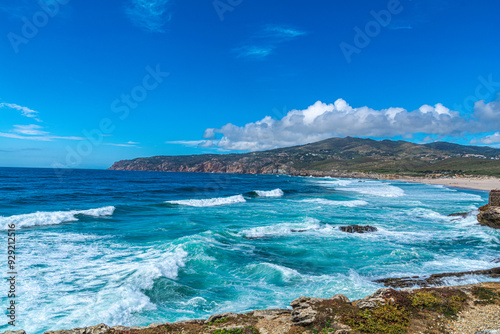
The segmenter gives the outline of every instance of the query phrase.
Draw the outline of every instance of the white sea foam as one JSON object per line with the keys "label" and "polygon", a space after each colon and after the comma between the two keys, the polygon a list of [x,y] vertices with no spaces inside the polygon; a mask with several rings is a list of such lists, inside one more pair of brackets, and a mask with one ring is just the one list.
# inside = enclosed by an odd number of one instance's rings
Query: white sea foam
{"label": "white sea foam", "polygon": [[364,187],[352,187],[340,188],[337,190],[342,190],[356,192],[366,195],[376,196],[383,197],[391,198],[400,197],[404,196],[404,190],[398,187],[390,185],[382,184],[378,184],[376,185],[372,185]]}
{"label": "white sea foam", "polygon": [[396,186],[378,181],[364,180],[345,180],[341,179],[339,180],[320,180],[316,182],[321,185],[329,188],[333,188],[337,190],[355,192],[366,195],[382,197],[401,197],[405,195],[404,190]]}
{"label": "white sea foam", "polygon": [[246,202],[245,198],[241,195],[235,195],[235,196],[215,198],[205,199],[198,199],[180,200],[166,201],[166,203],[181,205],[196,207],[211,207],[225,205],[240,203]]}
{"label": "white sea foam", "polygon": [[268,191],[257,190],[253,191],[260,197],[281,197],[285,194],[284,193],[280,188]]}
{"label": "white sea foam", "polygon": [[410,210],[409,211],[408,209],[406,213],[410,216],[426,219],[433,220],[450,220],[454,217],[448,217],[450,216],[443,215],[433,210],[425,208],[415,208]]}
{"label": "white sea foam", "polygon": [[304,276],[294,269],[289,268],[284,266],[271,263],[263,262],[264,263],[252,264],[246,265],[246,269],[250,275],[264,278],[265,279],[273,278],[285,282],[289,282],[293,280],[303,280]]}
{"label": "white sea foam", "polygon": [[334,188],[334,187],[343,186],[347,186],[353,183],[355,181],[343,179],[335,179],[327,180],[323,179],[319,179],[314,181],[316,182],[314,183],[318,183],[324,186]]}
{"label": "white sea foam", "polygon": [[250,229],[243,230],[240,234],[248,238],[264,238],[286,236],[293,233],[314,232],[321,234],[332,231],[334,228],[327,224],[320,224],[320,220],[313,218],[308,218],[302,223],[284,223],[272,225],[255,227]]}
{"label": "white sea foam", "polygon": [[115,206],[108,206],[99,208],[84,210],[59,211],[47,212],[38,212],[27,214],[16,215],[8,217],[0,217],[0,228],[5,230],[8,229],[8,225],[14,223],[17,228],[21,228],[45,225],[55,225],[67,222],[78,221],[77,215],[97,217],[109,216],[113,214],[115,210]]}
{"label": "white sea foam", "polygon": [[350,207],[356,207],[361,206],[368,205],[368,202],[361,200],[343,201],[339,201],[331,200],[320,198],[314,198],[312,199],[305,199],[300,201],[300,202],[316,204],[325,205],[339,206]]}
{"label": "white sea foam", "polygon": [[[156,309],[156,306],[144,292],[151,289],[156,279],[163,277],[175,280],[180,269],[185,266],[187,252],[180,247],[167,249],[131,247],[127,244],[113,244],[113,238],[109,238],[71,233],[37,233],[37,237],[22,240],[27,250],[19,269],[23,274],[23,280],[19,285],[19,292],[26,298],[18,311],[29,315],[29,321],[21,323],[28,332],[42,332],[51,328],[66,328],[81,327],[103,322],[112,325],[133,325],[140,322],[139,314]],[[99,242],[83,242],[94,240]]]}

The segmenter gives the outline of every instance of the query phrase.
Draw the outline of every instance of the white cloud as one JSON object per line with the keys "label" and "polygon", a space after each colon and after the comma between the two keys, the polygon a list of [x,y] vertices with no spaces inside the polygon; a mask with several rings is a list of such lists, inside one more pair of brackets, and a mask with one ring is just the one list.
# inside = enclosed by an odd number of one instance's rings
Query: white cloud
{"label": "white cloud", "polygon": [[29,125],[14,125],[14,129],[11,131],[24,135],[44,135],[48,134],[48,132],[39,130],[43,127],[33,124]]}
{"label": "white cloud", "polygon": [[[14,125],[13,129],[9,130],[9,132],[0,132],[0,137],[16,139],[38,141],[70,140],[84,140],[85,138],[77,136],[60,136],[52,135],[46,131],[41,131],[42,127],[33,123],[28,125]],[[43,122],[37,117],[39,115],[38,111],[16,104],[8,103],[0,103],[0,108],[6,108],[14,110],[20,111],[23,116],[31,118],[39,122]]]}
{"label": "white cloud", "polygon": [[181,145],[193,147],[198,146],[205,143],[207,141],[202,140],[194,141],[179,140],[181,141],[168,141],[164,143],[171,144],[179,144]]}
{"label": "white cloud", "polygon": [[[320,101],[303,110],[291,110],[282,119],[274,119],[268,116],[259,121],[240,126],[229,123],[218,129],[208,128],[202,136],[206,139],[198,146],[209,147],[215,147],[227,150],[243,150],[252,151],[304,144],[313,142],[336,136],[349,136],[372,137],[376,138],[402,136],[409,139],[415,134],[421,134],[458,137],[466,133],[481,133],[497,130],[500,124],[500,104],[497,100],[489,103],[482,101],[476,103],[474,114],[467,117],[463,116],[439,103],[434,106],[425,105],[414,111],[394,107],[378,110],[367,107],[351,107],[344,99],[339,99],[332,104],[327,104]],[[217,134],[222,134],[222,139],[216,139]]]}
{"label": "white cloud", "polygon": [[0,132],[0,137],[18,139],[28,140],[39,141],[53,141],[58,139],[63,140],[84,140],[86,139],[82,137],[72,136],[59,136],[45,135],[41,136],[35,135],[24,135],[13,133],[8,133]]}
{"label": "white cloud", "polygon": [[125,10],[126,14],[132,21],[136,25],[150,32],[164,32],[163,27],[170,19],[170,15],[168,12],[168,8],[170,0],[130,0],[130,5]]}
{"label": "white cloud", "polygon": [[21,106],[16,104],[8,103],[0,103],[0,108],[7,108],[16,110],[21,112],[22,115],[26,117],[33,118],[37,121],[41,122],[37,117],[38,112],[27,107]]}
{"label": "white cloud", "polygon": [[0,137],[18,139],[30,140],[37,141],[52,141],[52,139],[46,136],[26,136],[12,133],[8,133],[0,132]]}
{"label": "white cloud", "polygon": [[484,125],[489,124],[492,130],[496,130],[500,128],[500,97],[497,100],[487,103],[483,100],[477,101],[474,106],[474,114],[480,122]]}
{"label": "white cloud", "polygon": [[249,38],[243,46],[233,49],[238,55],[240,57],[258,59],[262,59],[272,54],[275,49],[281,44],[307,34],[306,32],[288,26],[278,25],[266,25]]}
{"label": "white cloud", "polygon": [[121,147],[133,147],[140,148],[137,145],[141,143],[130,141],[128,141],[128,142],[124,144],[120,143],[105,143],[105,145]]}
{"label": "white cloud", "polygon": [[497,132],[493,134],[482,138],[480,140],[481,143],[486,144],[493,144],[500,143],[500,132]]}

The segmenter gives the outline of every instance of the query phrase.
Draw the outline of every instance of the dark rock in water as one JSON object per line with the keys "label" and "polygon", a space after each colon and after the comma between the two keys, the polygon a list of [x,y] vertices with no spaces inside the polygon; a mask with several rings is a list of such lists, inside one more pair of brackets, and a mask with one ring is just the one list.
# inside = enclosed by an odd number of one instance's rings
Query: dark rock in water
{"label": "dark rock in water", "polygon": [[455,213],[447,215],[450,217],[460,217],[465,218],[470,214],[467,212],[463,213]]}
{"label": "dark rock in water", "polygon": [[377,231],[377,228],[372,226],[366,225],[367,226],[355,225],[350,225],[348,226],[343,226],[339,227],[341,231],[351,233],[364,233],[373,232]]}
{"label": "dark rock in water", "polygon": [[376,283],[383,283],[385,287],[402,288],[406,288],[416,286],[424,287],[433,286],[443,285],[444,283],[443,279],[449,277],[461,277],[467,275],[482,275],[487,276],[493,278],[500,278],[500,267],[490,269],[464,272],[434,274],[426,278],[416,276],[412,277],[392,278],[383,279],[375,280]]}
{"label": "dark rock in water", "polygon": [[500,258],[497,258],[490,261],[492,263],[500,263]]}
{"label": "dark rock in water", "polygon": [[500,229],[500,207],[489,207],[488,205],[488,209],[484,210],[481,210],[481,209],[485,207],[480,208],[480,213],[478,214],[477,218],[479,222],[480,225],[485,226],[492,227],[490,228]]}
{"label": "dark rock in water", "polygon": [[291,232],[296,233],[302,233],[308,231],[308,229],[291,229]]}

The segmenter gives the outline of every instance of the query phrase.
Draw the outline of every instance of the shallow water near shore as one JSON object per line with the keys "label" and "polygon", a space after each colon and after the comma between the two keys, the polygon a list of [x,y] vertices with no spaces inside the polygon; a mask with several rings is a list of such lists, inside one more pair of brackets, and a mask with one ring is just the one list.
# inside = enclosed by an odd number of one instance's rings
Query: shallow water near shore
{"label": "shallow water near shore", "polygon": [[[4,247],[0,247],[4,276],[7,271],[7,225],[14,222],[17,227],[17,329],[23,328],[29,333],[94,325],[102,322],[111,325],[137,325],[206,317],[211,314],[225,312],[242,312],[259,308],[284,308],[298,296],[328,297],[340,292],[352,299],[361,298],[379,288],[372,279],[492,268],[500,250],[500,231],[476,225],[475,214],[464,218],[446,216],[452,213],[474,211],[487,202],[488,192],[454,189],[441,186],[389,181],[292,177],[279,176],[78,170],[60,172],[48,169],[0,168],[0,227],[4,232]],[[366,234],[342,233],[337,227],[350,224],[372,225],[378,228],[377,232]],[[472,283],[492,279],[477,277],[449,280],[450,284]],[[0,302],[5,311],[7,284],[4,279]],[[4,316],[1,329],[10,329]]]}

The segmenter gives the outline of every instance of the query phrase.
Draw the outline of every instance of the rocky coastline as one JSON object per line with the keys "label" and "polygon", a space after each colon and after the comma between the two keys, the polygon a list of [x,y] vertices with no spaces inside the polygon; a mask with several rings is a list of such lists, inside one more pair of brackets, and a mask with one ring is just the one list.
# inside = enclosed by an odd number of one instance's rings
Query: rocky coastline
{"label": "rocky coastline", "polygon": [[[254,310],[247,313],[226,313],[213,315],[206,319],[189,320],[172,323],[155,323],[145,327],[132,327],[116,326],[112,327],[102,324],[89,327],[44,332],[47,334],[215,334],[305,334],[328,333],[334,334],[363,333],[386,333],[390,334],[405,333],[409,334],[424,333],[432,334],[447,333],[498,334],[500,330],[500,282],[489,282],[469,285],[395,290],[391,288],[381,288],[371,295],[359,300],[351,301],[345,296],[338,294],[328,298],[299,297],[290,303],[291,309]],[[26,334],[23,330],[5,332],[4,334]]]}

